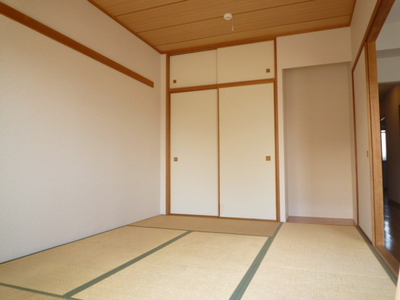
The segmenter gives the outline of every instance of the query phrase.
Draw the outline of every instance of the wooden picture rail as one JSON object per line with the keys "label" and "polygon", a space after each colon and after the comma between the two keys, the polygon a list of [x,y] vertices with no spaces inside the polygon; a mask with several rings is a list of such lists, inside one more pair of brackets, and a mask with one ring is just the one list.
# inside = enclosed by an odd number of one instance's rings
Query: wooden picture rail
{"label": "wooden picture rail", "polygon": [[0,14],[1,14],[40,33],[58,42],[83,54],[122,73],[150,87],[154,88],[154,82],[131,70],[110,59],[91,49],[64,35],[43,24],[20,12],[3,3],[0,3]]}

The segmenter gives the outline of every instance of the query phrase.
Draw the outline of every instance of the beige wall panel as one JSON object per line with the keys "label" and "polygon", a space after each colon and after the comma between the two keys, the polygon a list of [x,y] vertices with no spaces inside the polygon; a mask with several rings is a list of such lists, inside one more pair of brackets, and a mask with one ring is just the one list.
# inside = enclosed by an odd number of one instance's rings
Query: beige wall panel
{"label": "beige wall panel", "polygon": [[353,215],[352,157],[351,116],[351,107],[349,79],[349,67],[347,63],[343,63],[291,69],[284,72],[284,95],[285,137],[286,193],[289,206],[289,216],[351,219]]}
{"label": "beige wall panel", "polygon": [[375,8],[380,1],[376,0],[370,0],[368,1],[356,1],[350,27],[351,31],[352,56],[354,62],[362,45],[365,35]]}
{"label": "beige wall panel", "polygon": [[274,62],[275,64],[274,55],[274,41],[268,41],[264,42],[221,48],[217,49],[218,57],[218,83],[236,82],[252,80],[273,78],[275,73]]}
{"label": "beige wall panel", "polygon": [[336,63],[348,62],[351,61],[351,41],[350,28],[348,27],[311,32],[301,34],[278,37],[276,41],[277,45],[278,61],[279,68],[284,69],[290,69],[294,68]]}
{"label": "beige wall panel", "polygon": [[[277,102],[279,138],[279,158],[279,170],[286,170],[285,162],[286,160],[284,137],[285,127],[284,123],[285,119],[284,111],[285,99],[283,74],[286,69],[291,69],[301,67],[308,67],[320,65],[347,62],[351,61],[350,28],[340,28],[338,29],[326,30],[295,35],[278,37],[276,40],[277,46]],[[281,211],[281,220],[286,220],[288,215],[288,206],[286,192],[286,172],[280,171],[280,188],[279,193],[281,201],[280,209]],[[353,151],[352,165],[355,171],[355,152]],[[355,198],[355,175],[353,181],[353,198]],[[353,206],[353,213],[357,210]]]}
{"label": "beige wall panel", "polygon": [[[274,95],[273,84],[245,86],[220,89],[220,177],[221,187],[220,193],[221,217],[232,217],[262,219],[276,219],[275,157],[274,112]],[[266,161],[266,156],[271,156],[271,161]]]}
{"label": "beige wall panel", "polygon": [[360,57],[353,74],[354,86],[355,116],[357,156],[357,170],[358,192],[358,203],[359,225],[370,240],[373,240],[372,225],[372,205],[371,182],[371,178],[370,161],[368,155],[370,147],[369,134],[369,127],[368,122],[369,118],[368,107],[367,81],[365,59],[365,52],[363,51]]}
{"label": "beige wall panel", "polygon": [[171,56],[170,59],[170,88],[176,88],[192,86],[196,86],[214,84],[217,82],[217,63],[216,61],[217,57],[216,50],[210,50],[212,51],[207,51]]}
{"label": "beige wall panel", "polygon": [[[141,83],[6,17],[0,16],[1,63],[0,72],[0,137],[0,221],[0,262],[16,258],[83,238],[159,214],[160,192],[160,59],[150,48],[144,49],[135,46],[137,39],[126,35],[123,28],[116,28],[113,32],[115,39],[123,44],[132,44],[130,51],[136,55],[138,61],[148,61],[146,74],[157,74],[154,89]],[[40,21],[59,29],[55,23],[60,22],[62,32],[75,39],[74,29],[79,28],[79,36],[89,40],[93,34],[92,27],[113,28],[112,20],[98,13],[97,9],[85,1],[33,1],[12,1],[12,5],[35,17],[41,15]],[[104,47],[119,53],[119,61],[131,61],[132,57],[123,54],[113,47],[119,45],[102,33],[97,45],[85,44],[102,53]],[[80,12],[71,16],[76,21],[63,24],[64,14],[68,11]],[[78,18],[79,13],[85,13],[85,19]],[[89,26],[79,26],[85,20]],[[144,70],[138,67],[133,70]]]}
{"label": "beige wall panel", "polygon": [[[171,94],[171,213],[182,214],[211,215],[218,215],[218,115],[217,90],[208,90],[204,91]],[[179,161],[174,161],[175,156]]]}

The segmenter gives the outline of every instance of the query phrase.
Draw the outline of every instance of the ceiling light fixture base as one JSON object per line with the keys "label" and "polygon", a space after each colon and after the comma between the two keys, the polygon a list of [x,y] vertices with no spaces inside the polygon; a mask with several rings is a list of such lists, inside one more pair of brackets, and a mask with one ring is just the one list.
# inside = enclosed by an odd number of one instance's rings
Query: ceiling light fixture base
{"label": "ceiling light fixture base", "polygon": [[233,19],[233,15],[230,13],[225,13],[223,17],[225,20],[229,21]]}

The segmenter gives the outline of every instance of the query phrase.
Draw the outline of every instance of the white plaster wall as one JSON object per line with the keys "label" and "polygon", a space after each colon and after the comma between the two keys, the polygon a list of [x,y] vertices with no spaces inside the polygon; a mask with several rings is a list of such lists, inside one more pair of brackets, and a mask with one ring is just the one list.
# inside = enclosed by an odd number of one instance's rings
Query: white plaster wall
{"label": "white plaster wall", "polygon": [[[130,68],[154,81],[156,88],[151,88],[5,17],[0,15],[1,64],[0,75],[0,134],[2,138],[0,149],[0,261],[5,261],[115,228],[132,222],[160,214],[160,109],[161,93],[160,84],[162,77],[160,55],[84,0],[45,0],[19,1],[3,1],[11,6]],[[103,28],[98,32],[94,32],[94,28]]]}
{"label": "white plaster wall", "polygon": [[[392,22],[386,21],[380,33],[376,42],[377,51],[378,59],[378,74],[380,83],[389,83],[400,82],[400,75],[399,71],[400,67],[400,22]],[[399,5],[396,1],[396,3],[392,9],[399,10]]]}
{"label": "white plaster wall", "polygon": [[378,58],[378,79],[379,83],[396,83],[400,82],[400,56],[387,56],[389,57],[384,57]]}
{"label": "white plaster wall", "polygon": [[350,61],[351,57],[350,46],[351,42],[350,33],[350,28],[344,28],[322,31],[282,37],[277,38],[278,56],[278,66],[280,69],[284,69],[326,64]]}
{"label": "white plaster wall", "polygon": [[160,56],[158,52],[149,46],[113,20],[86,0],[18,0],[2,0],[2,2],[82,44],[117,62],[155,82],[159,76],[159,72]]}
{"label": "white plaster wall", "polygon": [[376,5],[378,1],[376,0],[357,0],[354,10],[351,24],[350,29],[351,27],[351,36],[352,54],[352,58],[353,62],[354,62],[362,45],[364,41],[365,35]]}
{"label": "white plaster wall", "polygon": [[294,68],[346,62],[351,61],[351,47],[350,28],[336,29],[282,37],[277,37],[277,63],[278,109],[279,154],[280,160],[279,165],[280,171],[280,196],[281,206],[280,217],[282,221],[286,220],[288,215],[285,178],[285,159],[284,124],[285,117],[284,112],[284,105],[285,97],[283,89],[284,78],[283,77],[283,71],[289,69]]}
{"label": "white plaster wall", "polygon": [[391,49],[399,49],[400,47],[400,21],[397,22],[385,23],[377,39],[376,44],[377,51]]}
{"label": "white plaster wall", "polygon": [[284,70],[284,91],[285,95],[284,104],[285,128],[287,200],[289,204],[289,216],[336,218],[353,219],[352,148],[351,129],[352,125],[350,105],[349,80],[350,71],[348,63],[341,63]]}

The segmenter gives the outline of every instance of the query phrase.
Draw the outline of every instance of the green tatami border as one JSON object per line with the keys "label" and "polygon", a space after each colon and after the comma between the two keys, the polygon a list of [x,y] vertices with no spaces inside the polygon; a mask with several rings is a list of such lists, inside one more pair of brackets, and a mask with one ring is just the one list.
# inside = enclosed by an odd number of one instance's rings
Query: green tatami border
{"label": "green tatami border", "polygon": [[118,272],[145,258],[154,253],[182,238],[191,233],[192,233],[192,231],[188,231],[170,240],[135,258],[118,267],[115,268],[92,280],[72,290],[63,295],[65,297],[71,297],[88,288],[113,275]]}
{"label": "green tatami border", "polygon": [[[191,229],[189,230],[193,232],[207,233],[222,234],[246,236],[261,237],[266,237],[268,238],[274,236],[278,230],[279,226],[278,227],[275,232],[274,235],[260,235],[256,234],[236,233],[231,232],[215,231],[209,231],[203,230]],[[185,229],[162,227],[143,226],[139,225],[126,225],[126,226],[143,228],[156,229],[173,230],[184,231],[188,231],[189,229]]]}
{"label": "green tatami border", "polygon": [[33,293],[36,294],[40,294],[45,296],[49,296],[61,299],[78,300],[79,300],[78,298],[74,298],[62,295],[52,294],[54,293],[45,292],[37,290],[27,288],[13,285],[2,283],[0,283],[0,286],[2,286],[15,289]]}
{"label": "green tatami border", "polygon": [[388,275],[395,285],[397,285],[397,280],[395,276],[382,258],[378,253],[374,247],[371,243],[368,238],[359,226],[355,226],[358,231],[370,249],[376,258],[382,266]]}
{"label": "green tatami border", "polygon": [[262,262],[272,243],[274,239],[278,233],[283,224],[282,221],[272,237],[269,237],[261,249],[241,281],[233,293],[229,300],[240,300],[244,294],[246,290],[254,276]]}

